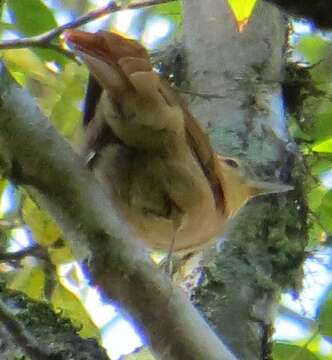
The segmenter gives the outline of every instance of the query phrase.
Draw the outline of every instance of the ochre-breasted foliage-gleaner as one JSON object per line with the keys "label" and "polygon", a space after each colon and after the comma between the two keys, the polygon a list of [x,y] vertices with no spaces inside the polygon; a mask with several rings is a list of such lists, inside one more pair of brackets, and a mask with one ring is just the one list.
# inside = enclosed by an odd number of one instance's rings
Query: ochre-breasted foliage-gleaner
{"label": "ochre-breasted foliage-gleaner", "polygon": [[128,39],[116,33],[103,31],[92,33],[75,30],[67,30],[64,39],[88,67],[91,75],[85,108],[84,122],[85,136],[82,153],[114,205],[128,223],[132,225],[139,236],[150,248],[185,253],[204,247],[224,232],[226,226],[238,211],[251,198],[261,194],[290,190],[289,186],[250,180],[244,175],[240,163],[235,159],[222,156],[214,152],[205,133],[192,115],[185,102],[153,69],[146,49],[135,40]]}

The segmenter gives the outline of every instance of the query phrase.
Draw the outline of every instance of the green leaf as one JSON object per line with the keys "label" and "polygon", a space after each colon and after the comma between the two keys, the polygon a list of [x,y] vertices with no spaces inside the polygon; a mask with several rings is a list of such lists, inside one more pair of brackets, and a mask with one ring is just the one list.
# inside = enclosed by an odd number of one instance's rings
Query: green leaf
{"label": "green leaf", "polygon": [[5,30],[15,30],[15,26],[13,24],[1,21],[0,22],[0,31],[3,32]]}
{"label": "green leaf", "polygon": [[[7,0],[7,4],[11,13],[13,16],[16,27],[24,36],[29,36],[38,35],[58,26],[54,15],[51,9],[48,8],[42,0]],[[45,61],[55,61],[63,66],[66,61],[64,56],[52,50],[34,49],[37,55],[41,57]]]}
{"label": "green leaf", "polygon": [[322,199],[321,204],[317,211],[318,218],[325,231],[332,232],[332,191],[328,191],[324,197]]}
{"label": "green leaf", "polygon": [[313,109],[314,119],[309,129],[309,133],[312,139],[319,141],[325,140],[332,136],[332,123],[331,119],[332,115],[332,104],[329,102],[324,102],[320,101],[317,109]]}
{"label": "green leaf", "polygon": [[160,16],[167,18],[178,27],[181,24],[182,20],[182,5],[180,1],[175,1],[177,2],[172,2],[159,5],[153,7],[151,14],[157,15]]}
{"label": "green leaf", "polygon": [[141,348],[130,355],[124,356],[124,360],[155,360],[155,358],[147,348]]}
{"label": "green leaf", "polygon": [[49,30],[57,26],[57,22],[56,21],[53,13],[42,1],[38,0],[7,0],[8,7],[13,13],[18,30],[23,33],[27,36],[31,36],[40,34]]}
{"label": "green leaf", "polygon": [[[24,202],[22,211],[24,220],[31,230],[35,241],[39,244],[48,249],[49,255],[53,264],[57,265],[69,262],[73,260],[73,256],[71,251],[66,242],[62,241],[62,234],[59,228],[52,218],[43,210],[38,207],[29,197]],[[60,242],[61,246],[58,246]]]}
{"label": "green leaf", "polygon": [[0,0],[0,17],[2,14],[3,7],[4,3],[4,0]]}
{"label": "green leaf", "polygon": [[325,172],[329,171],[332,167],[332,155],[330,156],[323,156],[325,157],[315,156],[308,159],[308,164],[310,167],[310,173],[314,176],[319,177],[324,172]]}
{"label": "green leaf", "polygon": [[307,195],[308,202],[310,206],[310,209],[316,211],[321,205],[324,197],[328,192],[328,190],[323,187],[315,186]]}
{"label": "green leaf", "polygon": [[322,307],[320,313],[318,321],[319,321],[319,327],[321,335],[326,336],[327,336],[332,339],[332,292],[330,289],[330,293]]}
{"label": "green leaf", "polygon": [[7,179],[1,178],[0,179],[0,199],[1,201],[1,197],[3,192],[5,188],[8,184],[8,183]]}
{"label": "green leaf", "polygon": [[[43,63],[41,58],[37,56],[34,52],[29,49],[11,49],[3,52],[2,56],[9,70],[16,80],[19,80],[20,85],[27,86],[27,79],[32,79],[50,88],[54,82],[54,75],[47,70]],[[31,87],[29,90],[32,91]]]}
{"label": "green leaf", "polygon": [[327,140],[319,143],[318,144],[313,146],[313,151],[323,153],[332,153],[332,138],[331,138]]}
{"label": "green leaf", "polygon": [[60,75],[59,82],[58,97],[56,101],[53,105],[49,115],[50,119],[55,125],[59,132],[68,138],[72,138],[78,128],[80,128],[80,124],[82,116],[79,107],[79,102],[83,99],[84,95],[85,84],[87,80],[87,73],[83,67],[81,67],[74,63],[70,63],[66,65],[64,72]]}
{"label": "green leaf", "polygon": [[54,307],[62,312],[65,317],[69,317],[72,322],[76,326],[80,329],[80,335],[87,338],[91,337],[99,339],[100,337],[100,333],[96,325],[93,323],[81,301],[72,293],[61,285],[60,284],[56,287],[52,297],[52,303]]}
{"label": "green leaf", "polygon": [[313,353],[306,348],[299,346],[286,343],[283,343],[279,342],[274,345],[273,350],[273,359],[276,360],[319,360],[319,357],[318,357]]}
{"label": "green leaf", "polygon": [[57,241],[61,237],[61,232],[58,227],[50,216],[44,211],[37,206],[31,199],[32,198],[28,198],[24,201],[23,208],[23,217],[25,222],[29,227],[34,235],[34,239],[41,245],[44,247],[48,247]]}
{"label": "green leaf", "polygon": [[38,265],[36,266],[31,264],[31,259],[27,258],[23,262],[25,265],[21,270],[17,272],[17,275],[13,279],[13,281],[9,284],[9,288],[23,292],[27,295],[33,299],[39,300],[44,298],[44,287],[45,275],[42,267]]}
{"label": "green leaf", "polygon": [[310,35],[306,36],[302,36],[296,47],[296,50],[300,52],[306,59],[310,64],[315,64],[319,62],[324,56],[324,54],[327,48],[328,42],[318,35]]}

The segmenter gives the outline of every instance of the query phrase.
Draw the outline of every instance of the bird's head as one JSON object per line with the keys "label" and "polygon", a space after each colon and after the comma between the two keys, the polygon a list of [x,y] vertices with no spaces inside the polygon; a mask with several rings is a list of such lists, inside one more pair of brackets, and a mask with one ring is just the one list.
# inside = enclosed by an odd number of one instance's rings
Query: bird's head
{"label": "bird's head", "polygon": [[219,171],[218,172],[219,178],[222,186],[225,200],[226,210],[231,218],[252,198],[263,195],[275,193],[280,193],[289,191],[293,189],[292,186],[275,182],[260,181],[252,179],[252,176],[248,175],[241,163],[238,159],[230,157],[226,157],[218,154],[217,157]]}
{"label": "bird's head", "polygon": [[82,55],[84,61],[84,55],[86,54],[100,59],[106,62],[117,63],[121,57],[138,57],[148,59],[149,57],[147,51],[140,43],[135,40],[127,38],[126,37],[115,32],[100,31],[93,33],[77,30],[66,30],[64,33],[64,37],[67,44],[76,52]]}
{"label": "bird's head", "polygon": [[111,90],[114,95],[118,94],[120,97],[122,92],[127,90],[129,85],[127,80],[120,69],[118,63],[121,58],[133,58],[150,59],[147,50],[139,43],[135,40],[129,39],[117,33],[113,32],[100,31],[95,33],[91,33],[78,30],[68,30],[64,32],[64,39],[74,53],[78,55],[88,67],[91,75],[95,77],[101,86],[105,89]]}

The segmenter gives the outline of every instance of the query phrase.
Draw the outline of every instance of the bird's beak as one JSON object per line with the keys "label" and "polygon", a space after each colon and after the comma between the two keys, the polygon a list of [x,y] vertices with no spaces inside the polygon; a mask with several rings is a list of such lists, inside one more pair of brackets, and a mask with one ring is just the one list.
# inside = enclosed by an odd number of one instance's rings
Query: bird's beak
{"label": "bird's beak", "polygon": [[249,190],[250,188],[250,193],[252,197],[262,195],[277,193],[281,193],[290,191],[294,189],[294,187],[286,184],[270,182],[249,180],[248,182]]}
{"label": "bird's beak", "polygon": [[93,57],[97,57],[105,61],[114,61],[114,54],[111,53],[108,45],[102,32],[92,33],[82,31],[78,30],[66,30],[64,33],[64,37],[65,41],[72,50],[76,53],[83,54],[87,54]]}
{"label": "bird's beak", "polygon": [[120,94],[127,89],[128,85],[127,80],[122,76],[120,71],[118,71],[117,64],[112,61],[112,55],[107,47],[103,38],[99,33],[94,34],[76,30],[67,30],[64,34],[65,41],[83,61],[88,67],[91,73],[97,80],[103,88],[111,91],[113,95]]}

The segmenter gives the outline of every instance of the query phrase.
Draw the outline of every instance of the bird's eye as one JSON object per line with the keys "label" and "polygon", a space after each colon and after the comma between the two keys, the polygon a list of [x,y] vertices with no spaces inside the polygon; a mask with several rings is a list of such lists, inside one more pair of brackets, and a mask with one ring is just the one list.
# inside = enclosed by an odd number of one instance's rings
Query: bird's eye
{"label": "bird's eye", "polygon": [[235,160],[228,158],[227,157],[224,161],[227,165],[233,168],[238,168],[239,166],[239,165]]}

